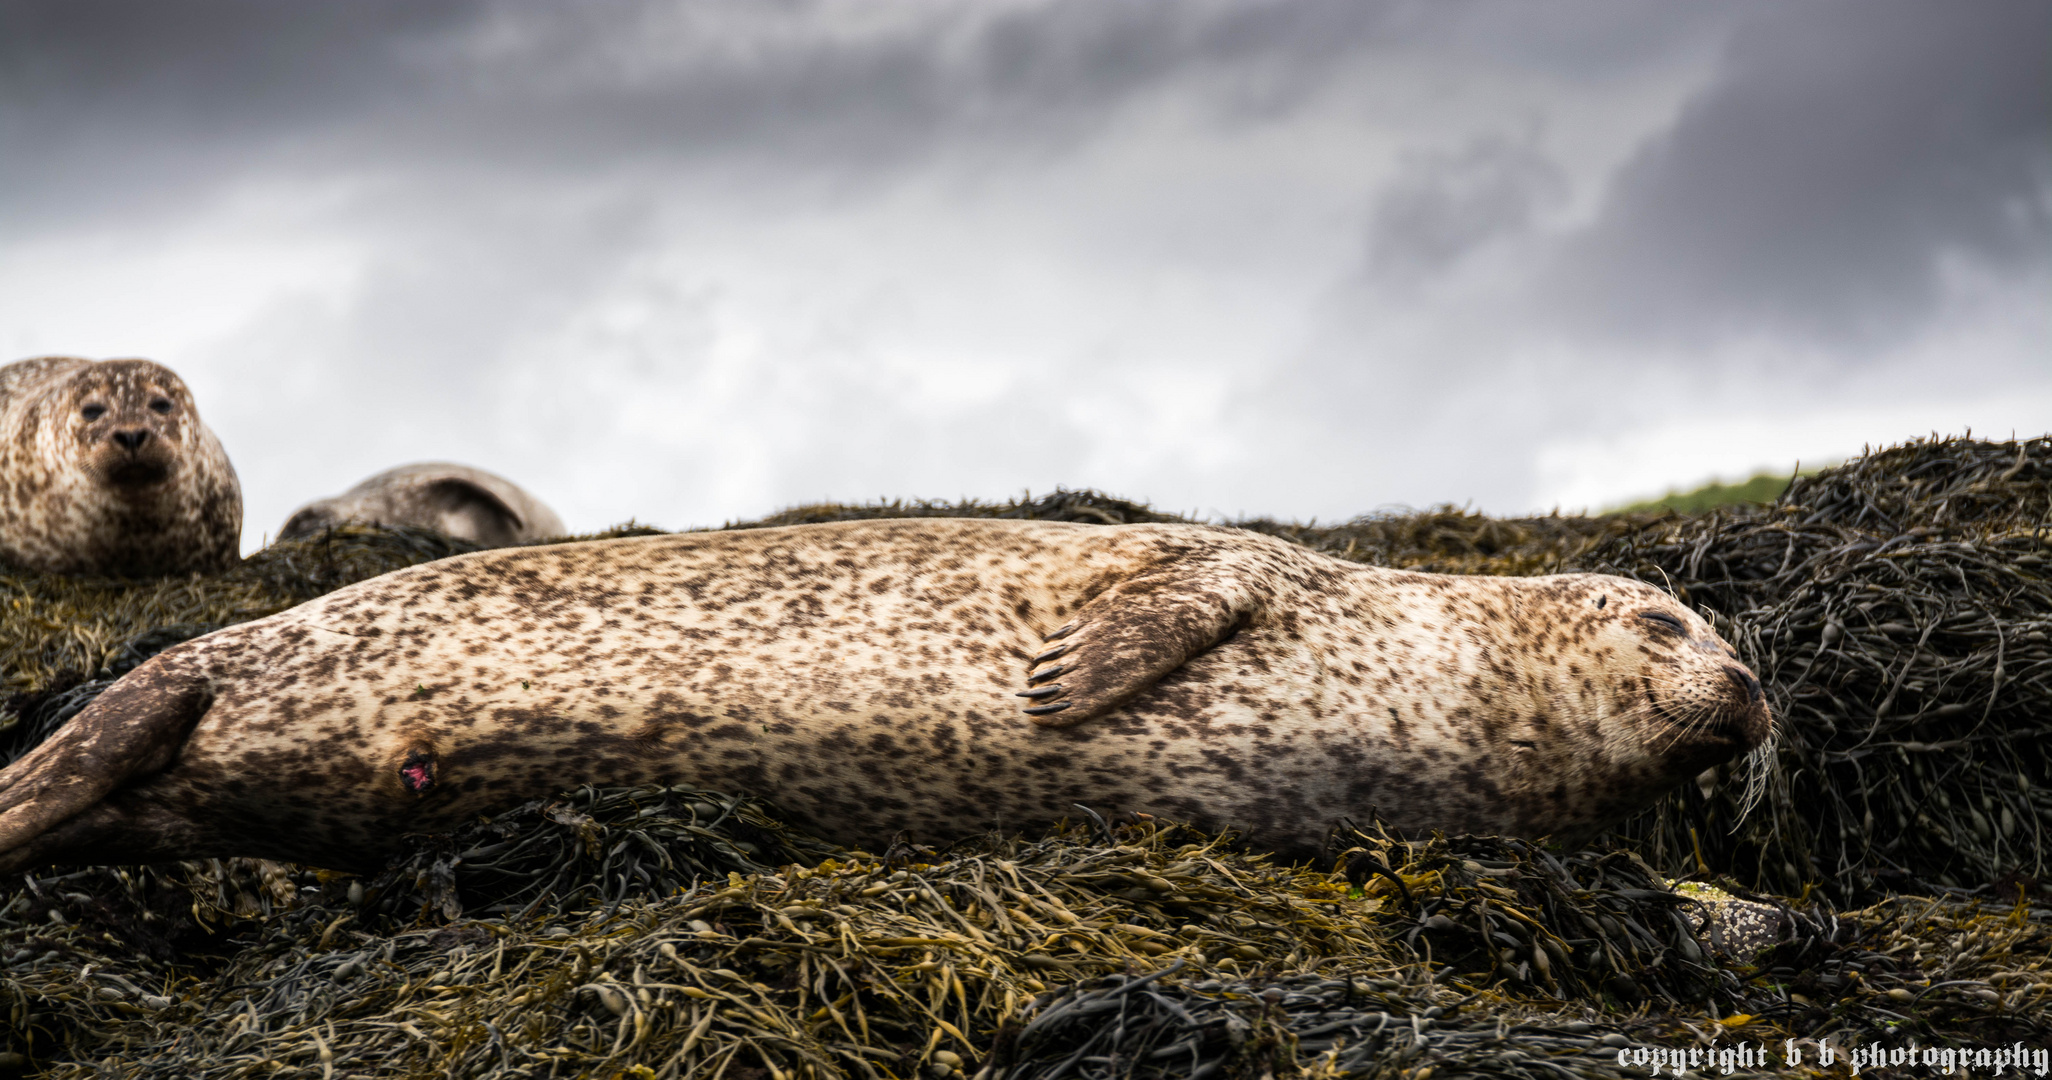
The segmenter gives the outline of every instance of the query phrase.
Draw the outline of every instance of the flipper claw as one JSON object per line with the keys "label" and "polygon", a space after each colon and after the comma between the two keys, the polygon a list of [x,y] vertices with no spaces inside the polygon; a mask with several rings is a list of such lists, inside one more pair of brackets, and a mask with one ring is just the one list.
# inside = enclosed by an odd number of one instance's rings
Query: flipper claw
{"label": "flipper claw", "polygon": [[1032,658],[1030,665],[1036,665],[1053,660],[1067,653],[1073,646],[1075,642],[1065,642]]}
{"label": "flipper claw", "polygon": [[1068,665],[1058,665],[1029,675],[1027,681],[1030,686],[1034,683],[1053,678],[1072,669]]}
{"label": "flipper claw", "polygon": [[1071,703],[1067,701],[1060,701],[1051,704],[1027,708],[1022,711],[1031,716],[1041,716],[1061,711],[1070,707]]}

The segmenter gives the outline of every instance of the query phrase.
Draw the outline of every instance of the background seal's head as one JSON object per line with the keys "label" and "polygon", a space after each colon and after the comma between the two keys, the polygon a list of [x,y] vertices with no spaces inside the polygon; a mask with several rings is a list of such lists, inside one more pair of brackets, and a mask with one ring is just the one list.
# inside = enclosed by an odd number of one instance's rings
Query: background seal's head
{"label": "background seal's head", "polygon": [[144,359],[121,359],[82,366],[51,389],[42,421],[66,459],[96,485],[123,500],[147,499],[168,487],[181,469],[186,468],[195,432],[202,430],[190,390],[173,370]]}

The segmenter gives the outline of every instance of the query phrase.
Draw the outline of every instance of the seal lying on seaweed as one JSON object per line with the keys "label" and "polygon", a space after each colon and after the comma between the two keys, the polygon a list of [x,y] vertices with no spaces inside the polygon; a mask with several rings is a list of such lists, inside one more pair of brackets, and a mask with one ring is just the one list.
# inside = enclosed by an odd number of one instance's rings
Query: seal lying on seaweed
{"label": "seal lying on seaweed", "polygon": [[1294,852],[1314,848],[1336,818],[1376,811],[1395,828],[1582,837],[1641,807],[1691,776],[1760,745],[1771,724],[1759,684],[1704,621],[1650,585],[1598,574],[1506,579],[1418,574],[1347,564],[1262,535],[1219,527],[916,519],[661,536],[479,552],[397,571],[169,649],[113,686],[58,734],[0,774],[0,871],[51,862],[148,861],[234,853],[351,869],[376,866],[404,832],[447,829],[475,814],[581,784],[689,783],[764,794],[823,836],[872,845],[905,828],[928,840],[1052,821],[1079,803],[1245,829],[1253,842]]}
{"label": "seal lying on seaweed", "polygon": [[467,466],[439,461],[400,466],[371,476],[340,495],[314,501],[296,509],[279,531],[280,540],[304,539],[341,524],[411,525],[428,528],[487,547],[511,546],[563,535],[568,531],[554,511],[524,489],[497,474]]}

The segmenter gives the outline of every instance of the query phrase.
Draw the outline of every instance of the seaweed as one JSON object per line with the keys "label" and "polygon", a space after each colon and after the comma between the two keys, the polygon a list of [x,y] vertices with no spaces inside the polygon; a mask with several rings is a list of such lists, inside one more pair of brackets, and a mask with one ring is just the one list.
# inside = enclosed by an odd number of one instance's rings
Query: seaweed
{"label": "seaweed", "polygon": [[1448,505],[1422,511],[1398,510],[1369,515],[1331,526],[1280,524],[1266,519],[1235,522],[1240,527],[1282,538],[1338,558],[1374,565],[1425,572],[1527,576],[1575,570],[1584,555],[1618,538],[1631,537],[1674,516],[1669,514],[1637,514],[1590,517],[1562,515],[1503,519]]}
{"label": "seaweed", "polygon": [[[720,794],[668,788],[577,792],[564,806],[531,806],[448,837],[427,837],[377,880],[302,875],[293,905],[240,916],[250,943],[217,969],[193,969],[129,953],[89,911],[140,902],[134,880],[112,870],[23,882],[0,911],[0,1010],[12,1010],[18,1047],[52,1075],[142,1075],[153,1068],[188,1076],[224,1076],[267,1061],[314,1070],[337,1057],[381,1075],[623,1069],[635,1063],[674,1076],[679,1065],[742,1063],[782,1074],[877,1076],[978,1059],[997,1024],[1056,981],[1126,970],[1176,952],[1231,976],[1285,963],[1371,957],[1374,939],[1353,923],[1343,889],[1308,868],[1279,866],[1174,828],[1066,829],[1037,840],[987,836],[919,861],[827,848]],[[768,869],[739,849],[745,842],[761,853],[819,858]],[[717,809],[709,825],[679,829],[696,804]],[[451,893],[472,902],[498,898],[473,916],[445,901]],[[578,867],[574,888],[535,890]],[[495,844],[445,853],[491,837]]]}
{"label": "seaweed", "polygon": [[[1793,894],[1814,883],[1845,903],[1869,901],[1886,889],[1984,889],[2007,874],[2045,878],[2052,805],[2052,561],[2052,439],[2001,444],[1938,439],[1899,447],[1797,481],[1775,506],[1676,520],[1616,540],[1584,557],[1581,565],[1669,585],[1719,627],[1768,688],[1780,736],[1773,752],[1751,764],[1766,798],[1749,814],[1744,783],[1684,790],[1622,830],[1655,863],[1677,874],[1701,867],[1732,874],[1755,888]],[[1726,767],[1726,780],[1747,771]]]}
{"label": "seaweed", "polygon": [[787,827],[767,802],[682,786],[647,788],[601,788],[586,786],[551,799],[529,801],[507,812],[482,818],[452,833],[425,835],[366,885],[361,903],[371,910],[409,920],[429,913],[456,920],[467,910],[501,914],[549,908],[571,910],[593,901],[614,908],[631,896],[664,896],[684,891],[696,882],[735,873],[762,873],[792,863],[816,864],[837,849]]}
{"label": "seaweed", "polygon": [[1189,521],[1186,517],[1154,511],[1148,506],[1090,490],[1060,490],[1036,499],[1030,495],[1007,502],[916,500],[895,500],[866,504],[812,504],[788,509],[758,520],[726,524],[726,529],[748,529],[847,521],[912,518],[971,518],[1056,521],[1092,524],[1127,524]]}
{"label": "seaweed", "polygon": [[[1622,1076],[1619,1049],[1894,1043],[2001,1045],[2052,1038],[2052,907],[1901,897],[1853,913],[1777,901],[1772,940],[1735,950],[1722,946],[1695,891],[1673,889],[1628,852],[1553,853],[1531,843],[1485,836],[1397,840],[1377,825],[1336,832],[1334,866],[1285,865],[1183,827],[1143,819],[1115,826],[1094,815],[1039,837],[981,835],[936,852],[873,853],[830,847],[780,825],[762,805],[693,789],[586,789],[438,837],[419,836],[393,869],[371,879],[193,863],[155,885],[106,867],[30,879],[0,893],[0,1014],[10,1017],[11,1052],[40,1076],[417,1076],[673,1076],[952,1077],[1386,1075],[1427,1067],[1509,1077]],[[167,896],[192,904],[180,948],[140,950],[122,925],[156,923],[167,941]],[[770,868],[740,846],[797,860]],[[711,812],[709,824],[682,831],[686,814]],[[220,905],[236,889],[274,894]]]}
{"label": "seaweed", "polygon": [[[1703,513],[1494,519],[1457,508],[1383,512],[1332,525],[1237,524],[1354,561],[1440,573],[1624,573],[1663,586],[1704,612],[1768,686],[1780,730],[1771,750],[1703,777],[1583,851],[1499,837],[1396,837],[1374,821],[1336,828],[1325,859],[1296,866],[1169,822],[1085,812],[1043,834],[973,836],[937,850],[888,836],[851,850],[805,835],[758,797],[685,788],[582,788],[510,808],[447,834],[413,836],[382,873],[355,876],[245,859],[55,870],[0,879],[0,1073],[50,1077],[904,1077],[959,1078],[1365,1076],[1621,1077],[1693,1051],[1724,1075],[1824,1074],[1819,1055],[1876,1046],[1981,1047],[2052,1043],[2052,890],[2045,885],[2052,810],[2052,582],[2052,443],[1930,439],[1797,478],[1776,503]],[[268,549],[224,574],[140,582],[0,573],[0,758],[20,754],[155,651],[381,572],[472,549],[433,532],[352,527]],[[1093,491],[1001,502],[814,505],[726,528],[912,516],[965,516],[1106,523],[1186,520]],[[632,522],[599,537],[655,532]]]}

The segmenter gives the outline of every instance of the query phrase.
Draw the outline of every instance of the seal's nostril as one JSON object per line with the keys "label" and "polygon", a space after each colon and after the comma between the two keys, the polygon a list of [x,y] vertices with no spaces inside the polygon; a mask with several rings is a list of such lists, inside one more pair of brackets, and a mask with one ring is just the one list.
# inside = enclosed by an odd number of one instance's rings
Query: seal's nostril
{"label": "seal's nostril", "polygon": [[133,451],[141,447],[150,437],[150,431],[139,429],[113,432],[112,438],[120,445],[128,450]]}
{"label": "seal's nostril", "polygon": [[1739,687],[1748,702],[1759,700],[1763,694],[1761,686],[1753,674],[1745,668],[1736,666],[1728,666],[1723,669],[1726,676]]}

